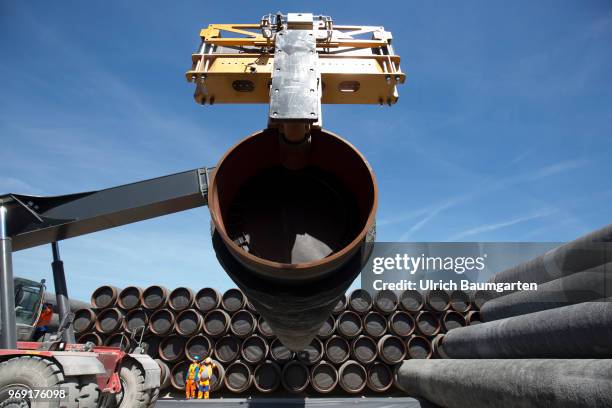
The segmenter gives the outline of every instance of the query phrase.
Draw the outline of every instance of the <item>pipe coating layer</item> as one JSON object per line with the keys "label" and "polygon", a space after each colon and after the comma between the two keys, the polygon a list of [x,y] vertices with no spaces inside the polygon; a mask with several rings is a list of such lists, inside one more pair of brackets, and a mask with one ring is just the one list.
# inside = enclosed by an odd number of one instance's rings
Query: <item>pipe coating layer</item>
{"label": "pipe coating layer", "polygon": [[443,352],[451,358],[606,358],[612,358],[612,303],[609,298],[604,301],[583,303],[475,325],[453,329],[446,334],[441,345]]}
{"label": "pipe coating layer", "polygon": [[538,283],[543,283],[605,264],[612,255],[612,224],[551,250],[540,256],[499,273],[491,278],[489,282],[503,283],[520,281]]}
{"label": "pipe coating layer", "polygon": [[490,300],[483,305],[480,311],[483,321],[491,321],[579,303],[591,301],[612,296],[612,263],[608,263],[598,267],[540,284],[537,291],[522,291],[516,292]]}
{"label": "pipe coating layer", "polygon": [[558,359],[502,360],[492,359],[478,360],[442,359],[440,360],[409,360],[402,363],[396,372],[395,379],[397,386],[411,396],[424,398],[436,404],[449,408],[507,408],[524,408],[547,407],[563,408],[576,407],[612,407],[612,360],[604,359]]}

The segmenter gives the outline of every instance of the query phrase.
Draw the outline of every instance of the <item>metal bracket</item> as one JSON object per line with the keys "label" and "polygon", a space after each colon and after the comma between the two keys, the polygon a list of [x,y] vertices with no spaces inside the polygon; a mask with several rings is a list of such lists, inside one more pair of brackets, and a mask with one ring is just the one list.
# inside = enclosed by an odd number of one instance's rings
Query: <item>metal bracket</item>
{"label": "metal bracket", "polygon": [[215,169],[213,168],[201,168],[196,171],[198,171],[198,175],[200,187],[200,191],[205,201],[204,205],[208,205],[208,197],[209,175],[209,170]]}
{"label": "metal bracket", "polygon": [[299,14],[298,20],[293,21],[290,14],[287,27],[300,27],[296,29],[286,28],[277,32],[275,42],[275,51],[270,98],[269,123],[274,124],[292,122],[311,124],[319,120],[321,107],[320,76],[317,64],[318,56],[316,49],[316,35],[313,25],[312,14]]}

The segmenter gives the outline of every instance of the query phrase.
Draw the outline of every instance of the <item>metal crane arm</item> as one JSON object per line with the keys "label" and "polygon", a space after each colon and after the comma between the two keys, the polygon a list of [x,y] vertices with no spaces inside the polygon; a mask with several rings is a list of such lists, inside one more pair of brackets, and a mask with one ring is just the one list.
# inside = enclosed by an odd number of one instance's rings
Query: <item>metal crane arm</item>
{"label": "metal crane arm", "polygon": [[208,179],[211,169],[199,168],[192,170],[101,190],[59,196],[45,197],[31,196],[19,194],[7,194],[0,197],[0,205],[6,209],[6,237],[12,238],[12,250],[16,251],[115,227],[193,208],[207,205]]}

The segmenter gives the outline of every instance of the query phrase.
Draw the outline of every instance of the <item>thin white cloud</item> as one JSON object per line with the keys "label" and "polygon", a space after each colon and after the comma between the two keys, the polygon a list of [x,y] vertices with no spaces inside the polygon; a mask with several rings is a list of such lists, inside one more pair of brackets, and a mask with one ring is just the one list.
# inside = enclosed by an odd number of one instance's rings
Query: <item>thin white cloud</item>
{"label": "thin white cloud", "polygon": [[534,148],[530,148],[517,155],[516,157],[512,159],[510,163],[512,164],[516,164],[522,161],[526,158],[532,155],[535,151],[535,149]]}
{"label": "thin white cloud", "polygon": [[458,204],[462,202],[468,201],[472,196],[472,194],[464,194],[466,195],[457,196],[449,199],[443,202],[437,206],[429,208],[425,212],[425,216],[413,225],[403,234],[398,238],[398,241],[401,242],[406,240],[410,238],[417,232],[422,229],[425,225],[434,220],[437,216]]}
{"label": "thin white cloud", "polygon": [[[399,243],[412,237],[426,225],[430,223],[438,217],[441,213],[445,212],[459,204],[467,202],[483,194],[542,179],[547,177],[551,177],[587,165],[589,161],[582,159],[571,159],[542,167],[536,170],[513,176],[502,178],[487,177],[479,183],[476,183],[477,187],[460,196],[452,197],[438,205],[420,210],[415,210],[414,212],[422,212],[424,216],[410,227],[409,229],[398,238]],[[468,235],[462,233],[450,238],[453,240],[476,234],[483,231],[470,232]],[[493,227],[502,228],[510,225],[499,225],[495,224],[488,227]],[[514,223],[522,222],[526,220],[517,219]],[[548,213],[548,211],[544,211],[542,214]],[[546,215],[539,215],[540,218]]]}
{"label": "thin white cloud", "polygon": [[573,159],[559,162],[554,164],[543,167],[531,173],[527,178],[529,181],[533,181],[552,176],[572,170],[582,167],[590,163],[590,160],[580,159]]}
{"label": "thin white cloud", "polygon": [[499,222],[486,224],[466,230],[455,235],[450,238],[450,241],[457,241],[467,237],[481,234],[494,231],[512,226],[518,224],[546,217],[554,214],[557,210],[552,209],[533,214],[519,217]]}

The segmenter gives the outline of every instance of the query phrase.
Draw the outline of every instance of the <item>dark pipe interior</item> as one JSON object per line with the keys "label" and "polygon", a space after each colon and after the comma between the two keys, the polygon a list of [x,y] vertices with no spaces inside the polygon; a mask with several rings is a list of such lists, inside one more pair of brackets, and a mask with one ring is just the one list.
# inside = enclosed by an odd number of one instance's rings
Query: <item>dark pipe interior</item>
{"label": "dark pipe interior", "polygon": [[297,264],[320,260],[342,249],[352,242],[365,227],[374,203],[375,192],[371,174],[366,162],[344,142],[323,132],[317,131],[313,134],[309,165],[300,170],[290,170],[282,166],[277,132],[268,130],[241,142],[221,163],[214,175],[221,214],[221,221],[229,237],[247,251],[260,258],[275,262]]}
{"label": "dark pipe interior", "polygon": [[311,166],[298,171],[289,170],[278,165],[263,170],[245,182],[239,193],[224,212],[227,234],[236,242],[246,241],[245,250],[261,258],[282,263],[296,264],[319,260],[345,247],[354,239],[361,229],[357,206],[353,197],[332,174]]}

